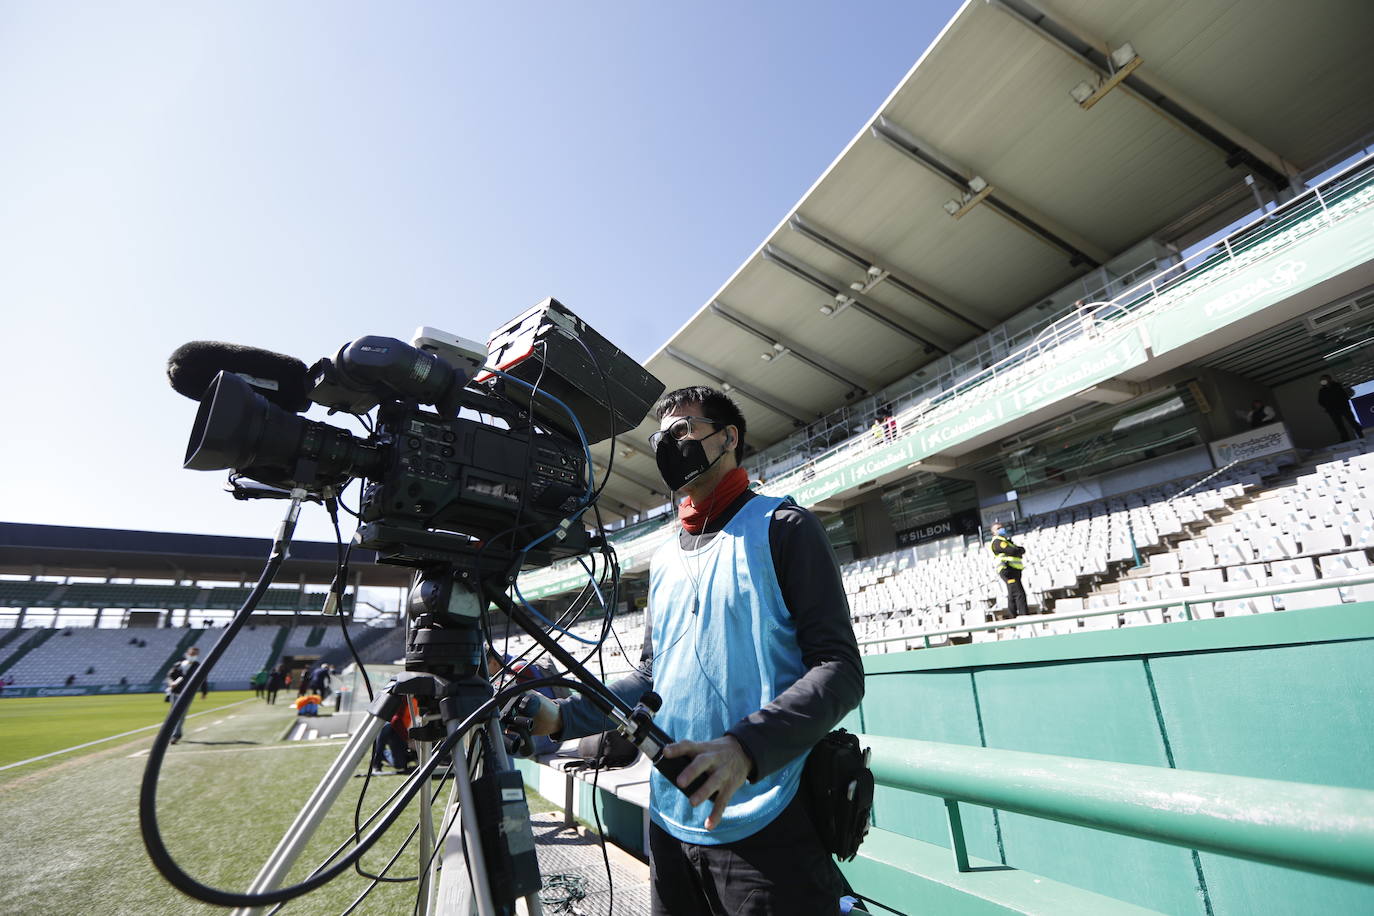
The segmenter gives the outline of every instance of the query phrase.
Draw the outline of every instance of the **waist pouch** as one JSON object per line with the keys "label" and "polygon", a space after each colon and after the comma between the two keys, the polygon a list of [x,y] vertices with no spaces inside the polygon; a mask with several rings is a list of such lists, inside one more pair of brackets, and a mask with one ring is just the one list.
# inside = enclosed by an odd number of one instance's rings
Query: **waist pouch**
{"label": "waist pouch", "polygon": [[841,728],[830,733],[815,746],[809,755],[802,774],[802,787],[809,799],[811,816],[825,848],[842,861],[853,860],[868,831],[873,800],[874,778],[868,766],[870,750],[860,747],[857,736]]}

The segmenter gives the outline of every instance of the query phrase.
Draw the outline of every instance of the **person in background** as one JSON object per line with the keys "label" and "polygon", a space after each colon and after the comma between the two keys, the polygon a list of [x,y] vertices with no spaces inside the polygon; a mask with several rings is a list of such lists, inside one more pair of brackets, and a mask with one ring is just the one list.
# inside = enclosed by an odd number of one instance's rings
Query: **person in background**
{"label": "person in background", "polygon": [[1328,414],[1336,428],[1339,441],[1348,441],[1353,435],[1363,440],[1362,428],[1355,419],[1351,410],[1350,401],[1354,396],[1353,390],[1328,375],[1321,375],[1317,397],[1318,405]]}
{"label": "person in background", "polygon": [[1007,525],[1002,522],[995,522],[992,527],[992,539],[989,546],[997,564],[999,577],[1006,583],[1008,595],[1008,616],[1014,618],[1028,613],[1028,608],[1026,594],[1021,582],[1024,566],[1025,549],[1013,543]]}
{"label": "person in background", "polygon": [[320,695],[323,699],[327,699],[330,693],[330,685],[331,671],[329,665],[322,662],[313,669],[305,680],[309,689]]}
{"label": "person in background", "polygon": [[409,755],[410,741],[408,732],[412,723],[411,700],[407,698],[389,721],[383,724],[374,742],[370,773],[374,775],[385,775],[386,752],[389,751],[393,766],[397,774],[403,775],[409,772]]}
{"label": "person in background", "polygon": [[1236,411],[1244,419],[1252,430],[1276,421],[1277,415],[1274,409],[1268,405],[1261,399],[1254,399],[1248,411]]}
{"label": "person in background", "polygon": [[[192,645],[186,651],[185,657],[172,666],[166,680],[168,700],[174,703],[191,676],[196,671],[200,664],[199,649]],[[178,743],[183,735],[184,716],[177,720],[171,739],[172,744]]]}
{"label": "person in background", "polygon": [[286,667],[284,663],[276,666],[269,674],[266,687],[266,702],[271,705],[276,703],[278,692],[290,683],[286,671]]}

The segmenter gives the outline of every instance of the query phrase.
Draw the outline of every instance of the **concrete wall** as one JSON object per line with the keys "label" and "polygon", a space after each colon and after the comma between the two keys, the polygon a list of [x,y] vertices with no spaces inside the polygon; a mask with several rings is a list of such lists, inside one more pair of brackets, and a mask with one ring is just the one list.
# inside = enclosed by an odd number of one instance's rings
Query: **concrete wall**
{"label": "concrete wall", "polygon": [[[1374,603],[1329,608],[943,648],[865,658],[867,697],[848,725],[866,733],[1374,790]],[[970,854],[1151,909],[1180,914],[1374,913],[1374,887],[1263,865],[967,805],[964,820]],[[879,787],[875,808],[876,826],[948,848],[944,805],[936,798]]]}
{"label": "concrete wall", "polygon": [[1107,472],[1099,477],[1028,495],[1020,500],[1021,513],[1026,516],[1043,513],[1105,497],[1121,494],[1163,482],[1189,477],[1200,477],[1212,472],[1214,465],[1207,446],[1198,447],[1140,462],[1118,470]]}

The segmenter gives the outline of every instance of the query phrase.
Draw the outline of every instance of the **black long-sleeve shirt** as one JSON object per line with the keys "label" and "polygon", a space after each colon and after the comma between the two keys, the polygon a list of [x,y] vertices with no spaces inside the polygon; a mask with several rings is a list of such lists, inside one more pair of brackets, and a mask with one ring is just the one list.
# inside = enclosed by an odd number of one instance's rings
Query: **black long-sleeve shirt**
{"label": "black long-sleeve shirt", "polygon": [[[731,726],[726,732],[736,738],[755,764],[750,779],[765,777],[808,751],[861,701],[864,690],[862,665],[839,568],[821,523],[811,512],[789,503],[775,510],[769,526],[770,551],[783,599],[796,625],[796,638],[807,672],[770,703]],[[666,611],[650,607],[645,612],[645,641],[638,670],[608,686],[618,695],[632,703],[652,687],[652,614]],[[561,701],[564,738],[596,733],[610,726],[606,718],[588,701],[575,698]],[[678,539],[681,549],[697,549],[708,543],[755,494],[748,490],[694,536],[682,528]]]}

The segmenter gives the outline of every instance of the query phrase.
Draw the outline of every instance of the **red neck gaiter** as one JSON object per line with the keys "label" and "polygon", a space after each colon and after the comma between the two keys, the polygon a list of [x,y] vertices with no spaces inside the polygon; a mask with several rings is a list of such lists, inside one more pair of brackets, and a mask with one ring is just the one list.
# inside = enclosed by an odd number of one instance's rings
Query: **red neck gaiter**
{"label": "red neck gaiter", "polygon": [[689,534],[700,534],[709,519],[719,517],[720,513],[748,488],[749,480],[747,472],[742,468],[737,467],[728,472],[702,504],[698,505],[693,503],[690,497],[684,498],[679,505],[678,516],[681,524]]}

